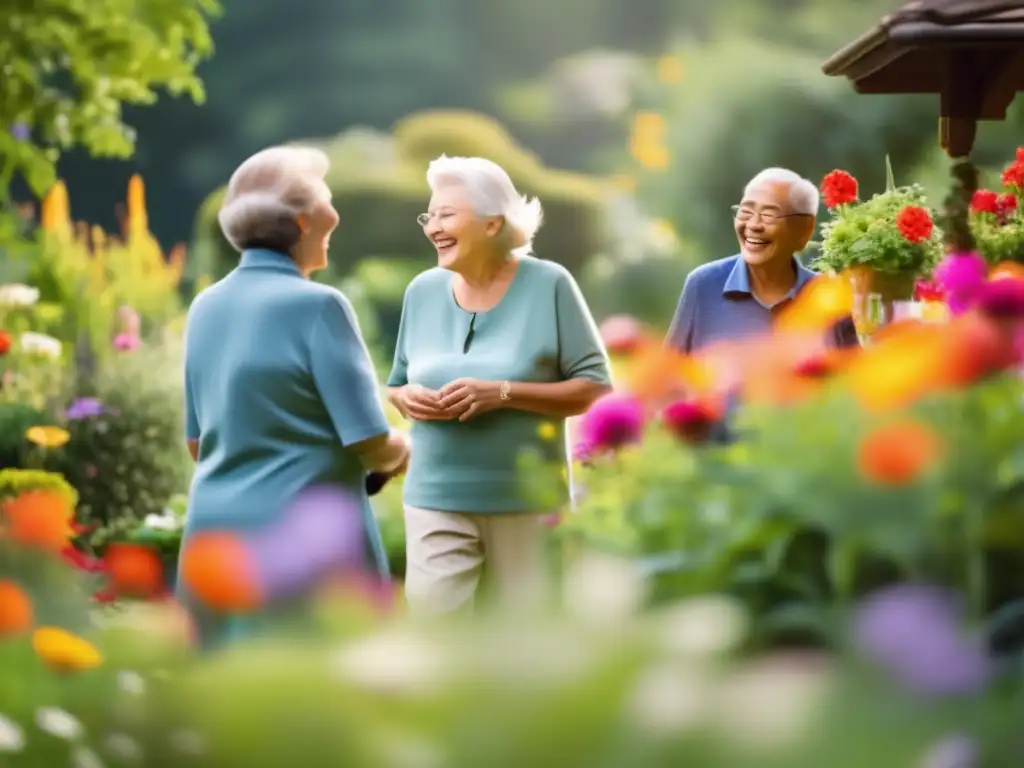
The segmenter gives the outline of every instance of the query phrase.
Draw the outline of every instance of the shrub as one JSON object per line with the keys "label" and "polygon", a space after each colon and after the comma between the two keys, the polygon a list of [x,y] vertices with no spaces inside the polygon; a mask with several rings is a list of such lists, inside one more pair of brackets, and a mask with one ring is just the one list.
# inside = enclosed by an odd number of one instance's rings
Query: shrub
{"label": "shrub", "polygon": [[81,522],[98,524],[101,528],[100,537],[107,538],[130,527],[147,515],[160,513],[169,499],[188,485],[191,462],[185,450],[183,434],[183,401],[178,350],[171,346],[143,347],[135,351],[119,354],[96,377],[94,395],[104,407],[100,415],[70,420],[67,427],[72,439],[53,460],[80,494],[79,514]]}
{"label": "shrub", "polygon": [[[392,137],[370,135],[364,130],[323,143],[322,148],[332,157],[334,169],[328,178],[341,219],[340,232],[331,242],[331,272],[322,279],[335,280],[368,255],[379,254],[408,259],[422,253],[425,260],[433,258],[414,217],[425,209],[428,193],[424,178],[427,163],[440,154],[484,156],[504,166],[522,193],[539,196],[545,207],[546,221],[537,238],[537,253],[578,272],[605,241],[601,186],[586,176],[547,169],[536,158],[517,145],[501,126],[488,118],[470,112],[440,111],[416,114],[397,124]],[[224,275],[237,263],[237,255],[223,239],[216,217],[224,190],[217,190],[204,203],[197,218],[190,275],[209,274],[216,279]]]}
{"label": "shrub", "polygon": [[26,441],[25,434],[28,429],[44,421],[45,417],[41,411],[24,403],[0,403],[0,467],[24,468],[31,445]]}
{"label": "shrub", "polygon": [[60,474],[41,470],[19,469],[5,469],[0,471],[0,501],[16,497],[25,492],[35,490],[55,491],[64,497],[72,508],[78,503],[78,494],[69,482]]}

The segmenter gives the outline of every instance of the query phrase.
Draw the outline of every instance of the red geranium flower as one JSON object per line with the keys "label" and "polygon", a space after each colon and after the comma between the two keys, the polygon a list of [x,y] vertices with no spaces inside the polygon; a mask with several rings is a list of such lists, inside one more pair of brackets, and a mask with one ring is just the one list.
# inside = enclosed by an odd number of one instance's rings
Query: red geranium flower
{"label": "red geranium flower", "polygon": [[896,219],[896,224],[903,237],[910,243],[918,243],[929,238],[933,231],[933,222],[930,214],[924,207],[909,205],[901,210]]}
{"label": "red geranium flower", "polygon": [[1018,201],[1016,196],[1011,193],[999,195],[996,204],[997,212],[999,216],[1005,218],[1010,216],[1018,209]]}
{"label": "red geranium flower", "polygon": [[979,189],[973,193],[970,203],[971,210],[976,213],[981,213],[998,214],[998,201],[999,197],[996,192],[984,189]]}
{"label": "red geranium flower", "polygon": [[844,204],[855,202],[858,196],[858,182],[852,175],[845,171],[836,169],[826,175],[822,180],[821,189],[824,204],[831,209]]}
{"label": "red geranium flower", "polygon": [[0,330],[0,356],[5,355],[10,351],[12,344],[12,340],[10,334],[4,330]]}
{"label": "red geranium flower", "polygon": [[1004,186],[1019,189],[1024,188],[1024,146],[1017,149],[1015,161],[1011,163],[1004,169],[1001,179]]}
{"label": "red geranium flower", "polygon": [[935,302],[944,300],[944,293],[940,286],[935,282],[930,280],[919,280],[915,283],[914,292],[914,301],[925,302],[931,301]]}

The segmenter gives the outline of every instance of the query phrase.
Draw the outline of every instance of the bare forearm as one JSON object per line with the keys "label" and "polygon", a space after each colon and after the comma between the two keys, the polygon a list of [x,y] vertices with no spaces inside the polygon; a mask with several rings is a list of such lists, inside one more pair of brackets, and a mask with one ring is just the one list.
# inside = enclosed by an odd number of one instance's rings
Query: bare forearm
{"label": "bare forearm", "polygon": [[554,383],[512,383],[509,389],[509,400],[504,404],[508,407],[556,418],[568,418],[585,413],[597,399],[611,391],[610,385],[580,378]]}
{"label": "bare forearm", "polygon": [[198,462],[199,446],[199,440],[188,440],[187,445],[188,451],[194,462]]}

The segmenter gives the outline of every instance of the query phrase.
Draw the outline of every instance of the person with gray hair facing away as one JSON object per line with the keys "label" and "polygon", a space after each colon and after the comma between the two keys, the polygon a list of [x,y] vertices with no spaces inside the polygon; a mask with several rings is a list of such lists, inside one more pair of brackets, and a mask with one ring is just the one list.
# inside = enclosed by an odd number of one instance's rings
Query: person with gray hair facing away
{"label": "person with gray hair facing away", "polygon": [[[426,178],[432,194],[427,211],[417,219],[437,253],[438,266],[418,275],[406,289],[393,366],[388,382],[390,401],[410,421],[413,453],[404,488],[404,512],[407,542],[406,601],[413,615],[444,616],[472,607],[484,574],[503,608],[542,609],[548,586],[542,536],[542,518],[565,507],[570,501],[565,419],[582,413],[611,387],[609,362],[594,321],[573,277],[563,266],[531,256],[533,238],[542,220],[541,202],[520,195],[505,170],[487,159],[443,156],[430,163]],[[535,460],[524,471],[524,456]]]}
{"label": "person with gray hair facing away", "polygon": [[[739,254],[705,264],[693,270],[686,279],[666,340],[669,346],[687,354],[717,342],[732,341],[770,332],[776,315],[818,274],[802,264],[796,255],[805,248],[814,232],[819,203],[819,192],[814,184],[793,171],[781,168],[769,168],[758,173],[746,186],[741,202],[735,206],[733,224],[740,246]],[[846,318],[832,328],[826,341],[836,347],[856,346],[858,342],[851,318]]]}
{"label": "person with gray hair facing away", "polygon": [[[185,337],[185,437],[196,466],[190,492],[182,549],[197,532],[215,529],[243,534],[275,523],[299,494],[312,487],[327,485],[344,488],[361,504],[367,547],[379,572],[387,574],[387,559],[365,489],[368,472],[403,473],[409,456],[406,435],[389,428],[376,376],[350,302],[339,290],[308,280],[311,273],[326,267],[329,240],[339,221],[325,180],[329,159],[317,149],[285,146],[263,150],[243,162],[230,179],[219,215],[222,232],[241,257],[238,268],[197,296],[189,309]],[[201,645],[210,646],[266,623],[262,618],[216,616],[195,602],[180,583],[177,591],[195,619]]]}

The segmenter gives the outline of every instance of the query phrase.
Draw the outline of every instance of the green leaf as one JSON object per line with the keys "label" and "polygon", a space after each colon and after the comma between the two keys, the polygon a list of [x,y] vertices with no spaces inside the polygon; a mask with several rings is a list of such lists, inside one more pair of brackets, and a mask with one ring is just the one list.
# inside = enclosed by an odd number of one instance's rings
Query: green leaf
{"label": "green leaf", "polygon": [[890,156],[887,153],[885,158],[886,172],[886,191],[889,192],[895,191],[896,187]]}

